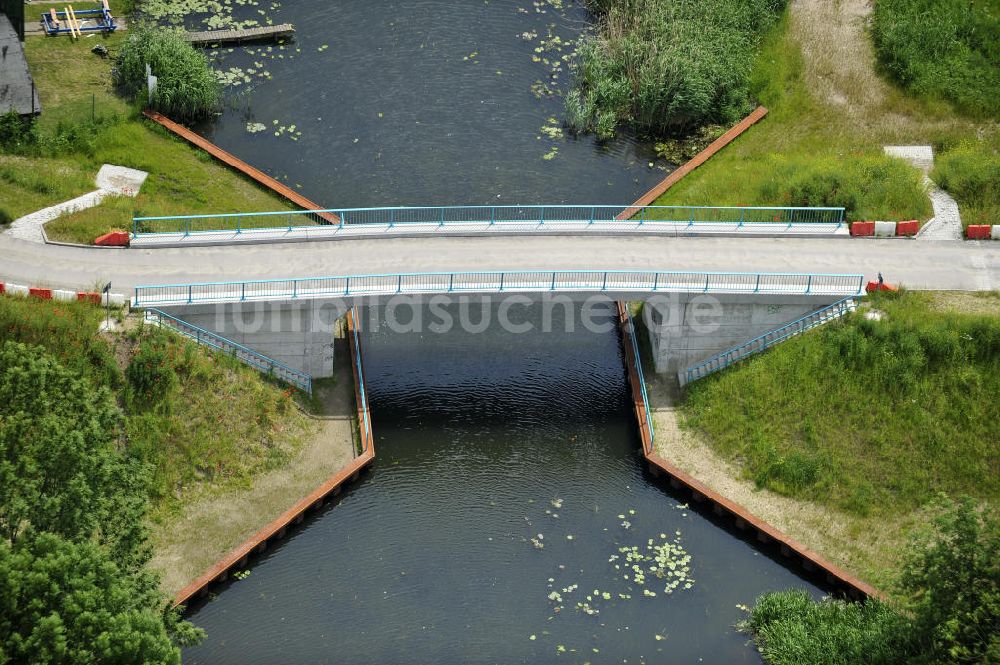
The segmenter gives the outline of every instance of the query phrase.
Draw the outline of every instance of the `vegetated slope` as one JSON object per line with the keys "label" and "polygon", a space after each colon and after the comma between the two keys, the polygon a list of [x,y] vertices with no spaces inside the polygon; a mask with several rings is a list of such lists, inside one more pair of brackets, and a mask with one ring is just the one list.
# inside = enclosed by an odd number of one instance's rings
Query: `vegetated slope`
{"label": "vegetated slope", "polygon": [[1000,493],[1000,420],[996,419],[995,397],[1000,389],[1000,318],[995,314],[968,314],[936,309],[931,294],[908,293],[872,299],[873,306],[886,312],[882,321],[869,320],[860,313],[785,342],[777,348],[691,386],[683,408],[686,424],[697,429],[714,448],[739,464],[759,484],[790,496],[809,499],[859,515],[893,514],[918,508],[939,491],[994,500]]}
{"label": "vegetated slope", "polygon": [[643,131],[663,135],[677,135],[710,123],[731,123],[754,107],[749,88],[750,71],[763,34],[778,20],[787,0],[593,0],[589,3],[600,19],[596,35],[586,38],[580,47],[576,89],[567,96],[566,111],[568,124],[581,131],[596,131],[599,136],[610,137],[618,124],[629,124]]}
{"label": "vegetated slope", "polygon": [[40,345],[77,374],[88,378],[97,386],[111,389],[124,412],[124,438],[129,454],[151,464],[154,470],[150,491],[154,508],[168,511],[204,487],[246,483],[256,472],[282,464],[299,445],[308,419],[295,407],[290,390],[265,381],[257,372],[225,356],[212,353],[165,330],[142,326],[109,337],[96,331],[105,311],[88,304],[47,301],[0,296],[0,342],[10,340]]}
{"label": "vegetated slope", "polygon": [[977,117],[1000,117],[1000,5],[994,0],[876,0],[873,14],[872,33],[879,58],[889,73],[915,94],[933,99],[949,100],[964,112]]}
{"label": "vegetated slope", "polygon": [[884,157],[883,145],[933,144],[936,153],[978,136],[994,144],[998,126],[956,114],[949,104],[929,102],[887,82],[878,72],[875,53],[866,26],[866,2],[855,0],[834,3],[823,0],[792,0],[788,13],[767,36],[751,73],[751,93],[771,111],[762,121],[659,198],[657,205],[794,205],[824,201],[849,207],[848,219],[926,220],[933,214],[918,176],[901,162]]}
{"label": "vegetated slope", "polygon": [[939,155],[936,160],[936,165],[931,177],[939,185],[950,192],[958,202],[963,224],[991,225],[1000,224],[1000,137],[994,136],[992,141],[984,140],[968,140]]}

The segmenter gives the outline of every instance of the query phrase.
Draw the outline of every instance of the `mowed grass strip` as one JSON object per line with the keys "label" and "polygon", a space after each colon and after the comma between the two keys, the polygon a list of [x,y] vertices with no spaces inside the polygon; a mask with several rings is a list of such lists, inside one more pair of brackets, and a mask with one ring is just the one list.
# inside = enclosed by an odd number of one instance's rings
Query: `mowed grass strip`
{"label": "mowed grass strip", "polygon": [[[941,303],[942,296],[913,292],[871,299],[871,306],[885,313],[881,321],[867,319],[862,312],[790,340],[765,353],[714,376],[691,385],[682,408],[685,425],[698,431],[717,452],[738,464],[744,474],[759,485],[792,497],[806,499],[859,516],[898,515],[922,507],[937,491],[995,501],[1000,491],[1000,420],[996,416],[996,395],[1000,394],[1000,315],[1000,295],[962,296],[958,310]],[[969,312],[968,299],[987,303]]]}

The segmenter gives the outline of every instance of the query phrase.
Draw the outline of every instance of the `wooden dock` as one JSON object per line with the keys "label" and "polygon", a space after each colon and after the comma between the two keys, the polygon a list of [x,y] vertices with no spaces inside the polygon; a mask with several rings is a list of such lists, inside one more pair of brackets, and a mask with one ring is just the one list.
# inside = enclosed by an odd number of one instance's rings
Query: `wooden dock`
{"label": "wooden dock", "polygon": [[294,35],[295,30],[292,24],[285,23],[277,25],[257,27],[238,30],[215,30],[185,33],[186,39],[194,45],[199,46],[228,43],[238,43],[252,41],[274,40],[288,38]]}

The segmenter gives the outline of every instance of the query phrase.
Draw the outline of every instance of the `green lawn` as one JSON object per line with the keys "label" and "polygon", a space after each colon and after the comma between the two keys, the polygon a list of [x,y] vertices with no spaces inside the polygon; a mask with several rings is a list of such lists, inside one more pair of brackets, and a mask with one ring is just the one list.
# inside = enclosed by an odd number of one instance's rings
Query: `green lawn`
{"label": "green lawn", "polygon": [[115,55],[123,33],[76,42],[62,38],[30,37],[25,42],[27,56],[44,109],[38,121],[38,131],[44,138],[40,147],[22,154],[0,154],[0,213],[12,219],[94,189],[93,179],[102,164],[109,163],[144,170],[150,174],[138,197],[124,200],[111,199],[96,208],[63,217],[46,226],[51,239],[87,243],[109,230],[130,228],[132,216],[280,210],[296,209],[286,200],[270,192],[140,116],[113,92],[110,79],[111,60],[102,60],[88,51],[98,39]]}
{"label": "green lawn", "polygon": [[871,305],[885,313],[882,321],[867,320],[861,312],[793,339],[746,362],[690,386],[683,407],[685,423],[696,430],[725,458],[737,461],[744,472],[760,485],[793,497],[811,500],[853,515],[896,518],[916,510],[938,492],[969,495],[985,501],[1000,497],[1000,421],[996,416],[995,396],[1000,393],[1000,294],[935,294],[911,292],[871,299]]}
{"label": "green lawn", "polygon": [[936,153],[978,136],[988,139],[997,135],[995,124],[961,116],[945,102],[916,99],[877,74],[873,48],[857,17],[847,16],[837,3],[799,3],[808,8],[797,11],[795,6],[768,38],[752,73],[754,94],[770,111],[767,117],[668,191],[655,203],[665,205],[845,205],[849,219],[927,220],[932,212],[917,173],[902,162],[883,157],[883,145],[933,144]]}

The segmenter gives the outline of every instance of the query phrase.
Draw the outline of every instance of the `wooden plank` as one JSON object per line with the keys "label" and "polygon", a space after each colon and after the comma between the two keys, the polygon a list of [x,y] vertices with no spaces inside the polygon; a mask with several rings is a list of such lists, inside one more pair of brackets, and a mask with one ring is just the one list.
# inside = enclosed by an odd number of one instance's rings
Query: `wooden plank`
{"label": "wooden plank", "polygon": [[264,26],[239,30],[216,30],[185,33],[185,38],[193,44],[227,43],[269,39],[277,39],[290,37],[295,33],[294,25],[285,23],[273,26]]}
{"label": "wooden plank", "polygon": [[[148,118],[161,125],[173,133],[187,140],[228,165],[238,170],[269,189],[283,196],[302,208],[308,210],[323,210],[320,206],[231,154],[227,152],[185,127],[154,111],[147,110],[142,113]],[[331,224],[340,224],[340,219],[338,215],[326,212],[315,212],[316,216]]]}
{"label": "wooden plank", "polygon": [[640,207],[650,205],[665,192],[685,176],[703,163],[765,116],[768,112],[767,108],[760,106],[714,141],[696,156],[672,172],[663,180],[634,202],[633,206],[624,211],[615,218],[619,220],[628,220],[638,212]]}

